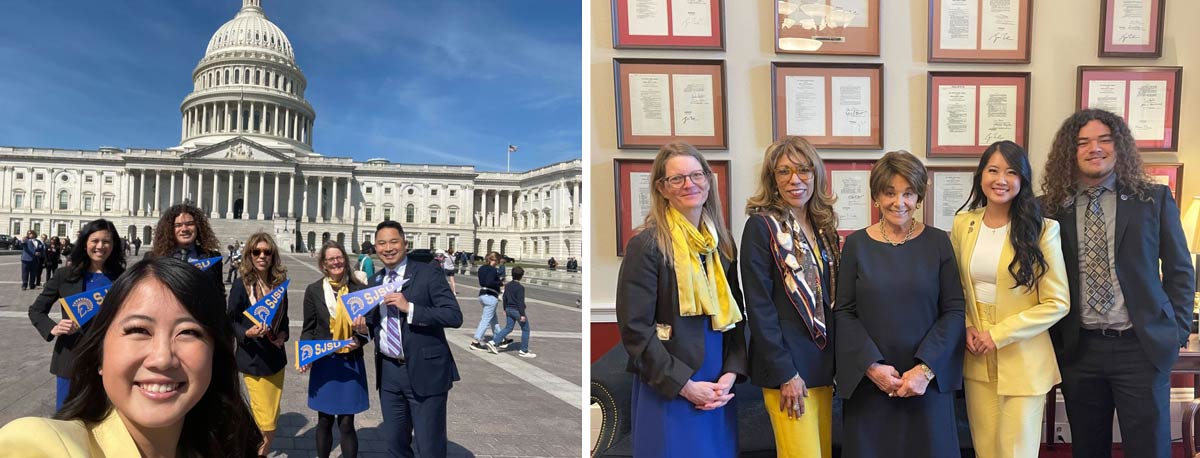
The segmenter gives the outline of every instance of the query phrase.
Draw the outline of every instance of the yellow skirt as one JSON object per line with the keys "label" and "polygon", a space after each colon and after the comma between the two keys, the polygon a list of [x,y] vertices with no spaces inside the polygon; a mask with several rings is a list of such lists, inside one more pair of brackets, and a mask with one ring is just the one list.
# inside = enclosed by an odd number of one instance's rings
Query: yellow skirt
{"label": "yellow skirt", "polygon": [[266,432],[276,430],[277,419],[280,413],[282,392],[286,368],[270,376],[258,376],[243,374],[244,381],[248,395],[253,416],[260,430]]}

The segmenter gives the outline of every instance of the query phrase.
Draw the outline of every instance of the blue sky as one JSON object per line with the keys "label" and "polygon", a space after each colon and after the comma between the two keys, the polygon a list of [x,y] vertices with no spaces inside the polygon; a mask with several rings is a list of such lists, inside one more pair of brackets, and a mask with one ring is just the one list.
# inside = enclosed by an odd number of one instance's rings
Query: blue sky
{"label": "blue sky", "polygon": [[[468,164],[483,170],[504,170],[507,144],[520,147],[512,156],[512,170],[519,171],[581,157],[581,2],[566,0],[353,0],[262,0],[266,15],[287,34],[308,82],[306,97],[317,112],[313,149],[323,154],[364,160],[378,156],[402,163]],[[179,104],[192,88],[191,75],[213,33],[236,14],[242,0],[153,0],[57,1],[18,0],[4,2],[5,27],[0,28],[0,145],[87,149],[103,146],[165,148],[179,144]]]}

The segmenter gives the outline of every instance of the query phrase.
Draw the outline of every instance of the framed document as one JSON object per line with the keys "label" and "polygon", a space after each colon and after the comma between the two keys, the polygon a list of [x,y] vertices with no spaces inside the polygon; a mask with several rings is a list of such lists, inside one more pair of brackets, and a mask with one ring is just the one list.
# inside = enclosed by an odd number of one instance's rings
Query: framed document
{"label": "framed document", "polygon": [[825,63],[773,62],[772,67],[772,94],[773,138],[779,138],[786,135],[804,136],[816,148],[831,149],[881,149],[883,144],[883,97],[882,64],[833,64]]}
{"label": "framed document", "polygon": [[953,221],[958,209],[962,207],[970,196],[972,190],[975,167],[927,167],[928,179],[923,214],[923,219],[925,224],[950,232],[953,226]]}
{"label": "framed document", "polygon": [[617,105],[618,148],[657,148],[671,141],[684,141],[699,149],[727,149],[725,94],[725,66],[722,60],[673,60],[616,58],[614,62],[615,90]]}
{"label": "framed document", "polygon": [[929,72],[927,98],[927,157],[978,157],[986,147],[997,141],[1010,140],[1024,147],[1027,146],[1030,99],[1030,73],[970,72]]}
{"label": "framed document", "polygon": [[937,62],[1030,63],[1031,20],[1032,0],[929,0],[929,11],[928,62]]}
{"label": "framed document", "polygon": [[837,198],[834,209],[838,217],[838,235],[843,238],[853,232],[879,221],[881,215],[879,209],[874,207],[869,185],[870,171],[876,161],[870,160],[824,160],[829,191]]}
{"label": "framed document", "polygon": [[1099,57],[1161,57],[1164,21],[1165,0],[1101,0],[1100,28],[1098,52]]}
{"label": "framed document", "polygon": [[775,48],[777,53],[880,56],[880,0],[776,0],[775,5]]}
{"label": "framed document", "polygon": [[678,49],[724,50],[723,17],[723,0],[610,0],[612,7],[612,31],[614,48]]}
{"label": "framed document", "polygon": [[1079,66],[1078,71],[1076,106],[1080,109],[1093,108],[1106,110],[1121,116],[1127,121],[1139,151],[1177,151],[1181,93],[1182,67],[1113,67]]}
{"label": "framed document", "polygon": [[[622,159],[618,158],[614,160],[614,173],[617,231],[617,256],[624,256],[626,245],[635,233],[635,229],[642,225],[651,210],[651,187],[650,179],[653,159]],[[707,160],[709,165],[715,175],[711,182],[715,185],[721,200],[721,206],[725,219],[726,225],[730,226],[730,203],[729,199],[730,177],[729,160]]]}
{"label": "framed document", "polygon": [[1165,185],[1170,189],[1175,200],[1180,208],[1182,207],[1182,187],[1183,169],[1184,165],[1181,163],[1145,163],[1144,168],[1151,179],[1157,183]]}

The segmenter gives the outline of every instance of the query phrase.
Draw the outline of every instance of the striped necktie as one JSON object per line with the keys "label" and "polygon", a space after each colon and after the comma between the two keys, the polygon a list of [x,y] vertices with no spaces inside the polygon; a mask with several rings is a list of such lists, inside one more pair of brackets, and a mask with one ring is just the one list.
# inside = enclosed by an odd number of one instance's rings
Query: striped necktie
{"label": "striped necktie", "polygon": [[[400,320],[399,313],[396,308],[390,305],[383,305],[386,307],[388,319],[384,321],[385,329],[385,338],[389,347],[394,351],[398,359],[403,359],[403,349],[401,344],[400,327]],[[391,284],[395,282],[398,275],[395,270],[390,270],[387,275],[385,283]],[[395,326],[390,325],[394,320]]]}

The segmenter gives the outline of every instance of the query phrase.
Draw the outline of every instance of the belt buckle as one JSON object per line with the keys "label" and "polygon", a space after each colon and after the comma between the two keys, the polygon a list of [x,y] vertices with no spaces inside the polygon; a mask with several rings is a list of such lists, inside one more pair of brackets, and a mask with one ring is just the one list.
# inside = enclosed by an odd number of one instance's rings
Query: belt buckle
{"label": "belt buckle", "polygon": [[1107,329],[1101,329],[1100,334],[1104,337],[1113,338],[1117,338],[1122,337],[1123,331],[1119,330]]}

